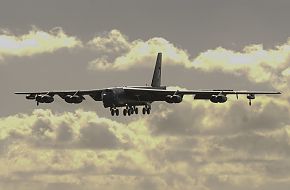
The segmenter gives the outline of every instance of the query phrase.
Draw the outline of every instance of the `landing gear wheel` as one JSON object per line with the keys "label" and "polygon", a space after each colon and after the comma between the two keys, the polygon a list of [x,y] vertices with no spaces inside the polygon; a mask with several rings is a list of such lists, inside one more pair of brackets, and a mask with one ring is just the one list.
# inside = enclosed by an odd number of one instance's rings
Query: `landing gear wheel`
{"label": "landing gear wheel", "polygon": [[123,111],[123,115],[126,116],[127,114],[127,109],[124,109]]}
{"label": "landing gear wheel", "polygon": [[149,115],[151,110],[149,107],[147,110],[147,114]]}
{"label": "landing gear wheel", "polygon": [[131,114],[131,111],[129,109],[128,111],[128,116],[132,115]]}
{"label": "landing gear wheel", "polygon": [[119,109],[116,109],[115,112],[116,116],[119,116]]}
{"label": "landing gear wheel", "polygon": [[111,115],[114,116],[115,112],[115,110],[113,109],[111,109]]}
{"label": "landing gear wheel", "polygon": [[134,114],[134,108],[130,108],[130,113],[133,114]]}
{"label": "landing gear wheel", "polygon": [[138,114],[138,109],[137,106],[134,110],[135,114]]}
{"label": "landing gear wheel", "polygon": [[142,111],[143,114],[147,113],[146,112],[146,108],[143,108]]}

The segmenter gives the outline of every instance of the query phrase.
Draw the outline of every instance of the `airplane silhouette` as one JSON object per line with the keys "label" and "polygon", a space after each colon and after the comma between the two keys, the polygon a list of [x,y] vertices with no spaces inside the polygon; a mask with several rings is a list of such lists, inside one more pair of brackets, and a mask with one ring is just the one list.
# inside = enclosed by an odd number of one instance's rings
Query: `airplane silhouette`
{"label": "airplane silhouette", "polygon": [[138,114],[138,106],[142,106],[142,114],[150,114],[151,110],[151,104],[156,101],[164,101],[168,103],[181,103],[184,95],[194,95],[194,99],[209,100],[214,103],[225,103],[227,100],[227,95],[236,95],[237,99],[239,94],[245,95],[249,101],[249,105],[251,105],[253,100],[257,94],[281,94],[280,92],[268,91],[245,91],[223,90],[167,90],[165,86],[161,86],[161,73],[162,53],[158,53],[154,71],[151,86],[134,86],[112,87],[102,89],[80,90],[57,91],[27,92],[15,92],[15,94],[25,94],[27,99],[36,101],[37,105],[40,103],[53,103],[55,95],[58,95],[68,103],[77,104],[81,103],[86,98],[83,96],[89,96],[96,101],[102,101],[105,108],[110,108],[111,114],[112,116],[120,114],[119,108],[124,106],[123,113],[124,116],[128,115],[129,116],[133,114]]}

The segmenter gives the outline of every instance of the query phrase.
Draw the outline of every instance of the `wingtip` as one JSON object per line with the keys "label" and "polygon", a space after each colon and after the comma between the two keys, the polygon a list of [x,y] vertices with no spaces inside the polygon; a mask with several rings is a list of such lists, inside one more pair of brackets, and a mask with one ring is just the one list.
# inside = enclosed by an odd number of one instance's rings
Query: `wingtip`
{"label": "wingtip", "polygon": [[22,92],[14,92],[14,94],[28,94],[30,93]]}

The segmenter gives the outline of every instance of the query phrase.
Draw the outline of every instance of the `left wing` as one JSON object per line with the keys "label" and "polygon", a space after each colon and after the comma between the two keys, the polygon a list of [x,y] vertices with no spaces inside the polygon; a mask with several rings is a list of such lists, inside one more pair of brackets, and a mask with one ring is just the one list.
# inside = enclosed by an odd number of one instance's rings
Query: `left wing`
{"label": "left wing", "polygon": [[225,95],[232,94],[281,94],[281,92],[271,91],[244,91],[224,90],[176,90],[156,89],[138,88],[134,88],[126,87],[123,89],[128,93],[136,95],[140,95],[150,93],[150,94],[165,95],[171,95],[175,94],[184,95],[217,95],[221,93]]}
{"label": "left wing", "polygon": [[280,92],[270,91],[245,91],[223,90],[173,90],[157,89],[135,88],[131,88],[127,87],[123,89],[126,90],[124,91],[132,96],[136,96],[139,99],[151,99],[154,101],[165,101],[169,103],[177,103],[181,102],[184,95],[194,95],[194,99],[197,99],[210,100],[215,103],[223,103],[227,101],[227,95],[236,95],[237,99],[239,94],[246,95],[249,100],[249,104],[251,104],[251,100],[254,99],[256,94],[266,95],[275,94],[281,94]]}

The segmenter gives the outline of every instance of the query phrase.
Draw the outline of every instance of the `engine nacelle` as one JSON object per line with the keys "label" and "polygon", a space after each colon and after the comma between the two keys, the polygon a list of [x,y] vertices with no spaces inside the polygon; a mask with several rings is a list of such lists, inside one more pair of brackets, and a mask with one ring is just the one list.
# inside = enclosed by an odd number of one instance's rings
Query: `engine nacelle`
{"label": "engine nacelle", "polygon": [[50,103],[54,101],[54,97],[47,94],[43,95],[37,95],[35,98],[37,102],[44,103]]}
{"label": "engine nacelle", "polygon": [[178,95],[172,95],[174,96],[168,95],[167,95],[165,99],[166,102],[169,103],[178,103],[182,102],[183,99],[182,96]]}
{"label": "engine nacelle", "polygon": [[36,96],[35,94],[30,94],[26,96],[26,99],[33,100],[37,97]]}
{"label": "engine nacelle", "polygon": [[178,103],[182,102],[182,97],[179,95],[174,95],[173,94],[172,99],[174,103]]}
{"label": "engine nacelle", "polygon": [[224,95],[212,95],[210,99],[211,102],[216,103],[225,103],[227,101],[227,97]]}
{"label": "engine nacelle", "polygon": [[214,103],[218,103],[217,95],[212,95],[210,99],[210,101]]}
{"label": "engine nacelle", "polygon": [[225,103],[227,101],[227,97],[223,95],[218,95],[217,98],[218,102],[221,103]]}
{"label": "engine nacelle", "polygon": [[166,102],[169,103],[173,103],[172,96],[171,95],[167,95],[165,99]]}
{"label": "engine nacelle", "polygon": [[247,97],[247,99],[252,100],[250,99],[255,99],[255,94],[248,94]]}
{"label": "engine nacelle", "polygon": [[82,96],[74,95],[66,95],[65,98],[64,98],[67,103],[73,103],[77,104],[82,102],[84,98]]}

